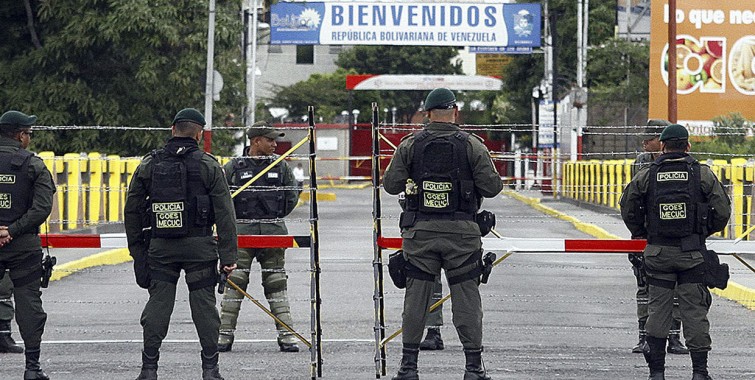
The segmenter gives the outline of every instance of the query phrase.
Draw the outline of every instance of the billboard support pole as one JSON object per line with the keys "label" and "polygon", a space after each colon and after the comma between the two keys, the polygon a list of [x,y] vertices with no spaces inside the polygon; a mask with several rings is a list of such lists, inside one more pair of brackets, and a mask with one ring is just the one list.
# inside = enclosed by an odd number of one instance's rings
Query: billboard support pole
{"label": "billboard support pole", "polygon": [[677,97],[676,62],[677,58],[676,39],[677,30],[676,17],[676,0],[669,0],[668,46],[668,120],[673,123],[677,123]]}

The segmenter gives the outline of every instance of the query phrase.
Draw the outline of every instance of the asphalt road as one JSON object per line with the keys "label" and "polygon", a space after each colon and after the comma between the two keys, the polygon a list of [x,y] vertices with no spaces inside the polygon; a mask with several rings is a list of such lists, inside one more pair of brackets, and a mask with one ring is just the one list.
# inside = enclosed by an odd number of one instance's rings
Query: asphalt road
{"label": "asphalt road", "polygon": [[[496,268],[488,284],[481,287],[485,312],[484,361],[493,379],[644,379],[648,375],[642,355],[630,353],[636,341],[635,281],[625,254],[514,254]],[[48,319],[42,350],[43,366],[52,379],[134,379],[140,368],[141,328],[138,319],[149,295],[134,284],[130,264],[88,269],[52,283],[42,296]],[[357,190],[327,190],[337,192],[336,202],[320,202],[321,277],[324,379],[375,379],[371,189]],[[233,351],[220,356],[221,372],[226,379],[310,379],[310,354],[306,349],[294,354],[277,352],[273,322],[251,302],[244,302]],[[715,296],[710,316],[714,349],[710,355],[711,375],[717,379],[755,379],[755,341],[753,312],[733,302]],[[159,379],[200,379],[199,345],[188,307],[188,295],[182,278],[169,333],[161,351]],[[498,231],[504,236],[538,238],[589,238],[567,222],[544,215],[515,200],[501,196],[484,204],[498,215]],[[446,305],[445,325],[442,330],[446,350],[420,353],[419,364],[421,379],[461,379],[464,361],[460,343],[451,323],[450,306]],[[288,249],[287,254],[290,299],[296,330],[310,339],[309,249]],[[399,328],[403,294],[389,282],[385,286],[385,311],[388,334]],[[670,355],[667,359],[667,379],[688,379],[691,375],[690,357]],[[23,355],[1,354],[0,379],[22,378]],[[396,199],[384,194],[384,236],[398,236]],[[309,209],[303,206],[290,215],[289,230],[294,235],[308,234]],[[400,337],[388,345],[387,379],[396,373],[400,357]],[[258,271],[255,263],[250,289],[251,295],[263,298]]]}

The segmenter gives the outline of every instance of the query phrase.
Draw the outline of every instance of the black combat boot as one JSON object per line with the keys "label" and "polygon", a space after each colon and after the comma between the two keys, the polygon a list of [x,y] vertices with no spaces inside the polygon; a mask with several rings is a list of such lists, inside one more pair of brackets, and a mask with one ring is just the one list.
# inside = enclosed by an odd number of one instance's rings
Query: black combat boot
{"label": "black combat boot", "polygon": [[157,380],[157,373],[159,357],[159,352],[153,349],[149,352],[142,350],[142,364],[141,371],[139,375],[135,380]]}
{"label": "black combat boot", "polygon": [[40,356],[40,348],[29,348],[27,347],[25,351],[26,361],[26,365],[24,375],[24,380],[49,380],[49,378],[42,370],[40,366],[39,360]]}
{"label": "black combat boot", "polygon": [[692,363],[693,375],[692,380],[712,380],[708,373],[707,362],[708,354],[707,350],[702,352],[690,352]]}
{"label": "black combat boot", "polygon": [[23,347],[17,345],[13,339],[11,335],[11,325],[10,321],[0,321],[0,353],[23,353],[24,351]]}
{"label": "black combat boot", "polygon": [[637,345],[633,347],[632,352],[635,353],[643,353],[647,347],[647,343],[646,339],[647,333],[645,329],[645,322],[646,321],[642,320],[637,322],[639,327],[638,330],[639,339]]}
{"label": "black combat boot", "polygon": [[221,333],[219,336],[219,341],[217,346],[217,350],[220,352],[228,352],[232,351],[232,348],[234,340],[234,335],[226,334]]}
{"label": "black combat boot", "polygon": [[220,376],[218,363],[219,353],[216,351],[208,355],[204,352],[205,351],[201,352],[202,366],[202,380],[225,380],[221,375]]}
{"label": "black combat boot", "polygon": [[643,352],[649,369],[649,375],[648,380],[665,380],[665,354],[666,338],[658,338],[651,336],[647,336],[648,349]]}
{"label": "black combat boot", "polygon": [[406,345],[403,349],[403,353],[402,358],[400,364],[400,368],[396,376],[393,377],[392,380],[419,380],[417,365],[419,350],[418,348],[407,348]]}
{"label": "black combat boot", "polygon": [[482,355],[482,349],[476,350],[466,350],[465,348],[464,352],[466,359],[465,372],[463,380],[492,380],[486,373],[486,371],[482,362],[481,353]]}
{"label": "black combat boot", "polygon": [[420,343],[419,350],[444,350],[444,345],[439,328],[428,328],[426,338]]}
{"label": "black combat boot", "polygon": [[672,324],[672,328],[668,336],[668,343],[667,352],[671,354],[687,354],[690,352],[681,341],[680,333],[681,325],[681,321],[674,320]]}

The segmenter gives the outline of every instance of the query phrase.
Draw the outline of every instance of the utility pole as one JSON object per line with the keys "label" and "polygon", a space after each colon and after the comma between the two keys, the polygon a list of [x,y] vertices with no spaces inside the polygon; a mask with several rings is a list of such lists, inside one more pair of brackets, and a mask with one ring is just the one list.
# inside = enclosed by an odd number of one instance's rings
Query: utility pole
{"label": "utility pole", "polygon": [[247,85],[248,109],[247,107],[246,124],[247,128],[254,124],[256,116],[256,60],[258,24],[258,4],[257,0],[248,0],[248,5],[252,21],[248,24],[250,37],[247,43],[247,57],[249,57],[246,67]]}
{"label": "utility pole", "polygon": [[215,22],[215,14],[216,4],[215,0],[209,0],[208,32],[207,58],[206,71],[205,105],[204,112],[206,123],[203,133],[204,143],[203,147],[205,152],[211,152],[212,130],[213,97],[214,87],[214,44]]}
{"label": "utility pole", "polygon": [[677,96],[676,63],[677,58],[676,39],[677,30],[676,15],[676,0],[669,0],[668,48],[668,120],[673,123],[677,123]]}

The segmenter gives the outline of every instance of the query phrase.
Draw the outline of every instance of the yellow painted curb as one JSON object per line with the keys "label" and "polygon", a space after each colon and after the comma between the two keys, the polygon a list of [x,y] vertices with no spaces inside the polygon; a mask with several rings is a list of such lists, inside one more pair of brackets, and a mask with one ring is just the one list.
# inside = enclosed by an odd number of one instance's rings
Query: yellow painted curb
{"label": "yellow painted curb", "polygon": [[119,248],[99,253],[76,260],[58,265],[54,268],[50,281],[58,280],[84,269],[92,267],[107,265],[115,265],[131,261],[132,259],[127,248]]}
{"label": "yellow painted curb", "polygon": [[725,290],[716,289],[711,289],[711,293],[737,302],[751,310],[755,310],[755,290],[748,288],[730,280]]}
{"label": "yellow painted curb", "polygon": [[[335,201],[336,199],[336,195],[335,193],[325,192],[319,192],[318,190],[317,195],[317,200],[320,201]],[[310,193],[305,191],[300,194],[300,198],[299,199],[304,202],[308,202],[310,199]]]}
{"label": "yellow painted curb", "polygon": [[[578,230],[600,239],[620,239],[620,237],[609,233],[603,229],[593,224],[582,222],[575,218],[543,205],[540,203],[540,199],[536,198],[527,197],[509,190],[506,190],[501,193],[518,200],[523,203],[529,205],[535,209],[544,213],[572,223]],[[717,289],[711,289],[711,293],[741,304],[751,310],[755,310],[755,289],[751,289],[730,280],[728,283],[727,289],[723,290]]]}

